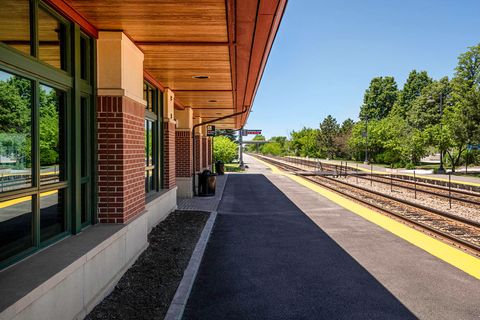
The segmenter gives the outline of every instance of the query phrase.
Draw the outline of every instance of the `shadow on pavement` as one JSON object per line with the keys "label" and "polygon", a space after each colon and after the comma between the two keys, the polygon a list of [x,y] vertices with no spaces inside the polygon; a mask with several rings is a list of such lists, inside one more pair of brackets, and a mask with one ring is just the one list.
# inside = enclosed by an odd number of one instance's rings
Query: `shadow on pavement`
{"label": "shadow on pavement", "polygon": [[229,177],[218,211],[218,217],[185,312],[184,319],[417,319],[414,315],[365,269],[314,223],[262,174],[242,174]]}

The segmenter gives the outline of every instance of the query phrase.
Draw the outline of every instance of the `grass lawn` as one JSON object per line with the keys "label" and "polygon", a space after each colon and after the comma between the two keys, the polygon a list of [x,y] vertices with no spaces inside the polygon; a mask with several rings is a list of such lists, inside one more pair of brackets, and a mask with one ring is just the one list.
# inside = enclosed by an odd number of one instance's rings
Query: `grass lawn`
{"label": "grass lawn", "polygon": [[225,172],[240,172],[241,170],[238,163],[229,163],[225,164]]}

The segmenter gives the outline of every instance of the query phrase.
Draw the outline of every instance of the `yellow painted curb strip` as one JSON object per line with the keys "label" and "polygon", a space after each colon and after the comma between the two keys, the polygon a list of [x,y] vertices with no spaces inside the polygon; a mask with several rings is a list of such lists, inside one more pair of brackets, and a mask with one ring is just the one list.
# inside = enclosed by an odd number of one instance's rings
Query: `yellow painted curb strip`
{"label": "yellow painted curb strip", "polygon": [[294,181],[312,190],[352,212],[390,232],[436,257],[446,262],[472,276],[480,280],[480,259],[472,256],[460,250],[450,246],[440,241],[381,214],[317,185],[301,177],[286,173],[271,165],[263,161],[259,160],[271,169],[273,173],[285,175]]}

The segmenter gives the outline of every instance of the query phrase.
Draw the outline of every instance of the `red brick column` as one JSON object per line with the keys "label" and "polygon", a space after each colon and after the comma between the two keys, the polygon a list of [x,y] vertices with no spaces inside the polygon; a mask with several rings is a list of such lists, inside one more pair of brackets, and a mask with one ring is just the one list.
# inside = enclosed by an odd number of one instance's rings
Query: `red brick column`
{"label": "red brick column", "polygon": [[176,132],[175,141],[176,170],[176,177],[183,177],[188,178],[192,177],[193,173],[192,162],[191,163],[193,148],[191,134],[190,130],[181,131],[177,130]]}
{"label": "red brick column", "polygon": [[175,123],[170,120],[166,120],[163,125],[164,129],[164,149],[163,147],[164,155],[164,165],[163,167],[164,171],[163,188],[170,189],[176,186],[176,179],[175,181],[176,170],[175,157],[176,153],[175,140],[176,133],[175,128]]}
{"label": "red brick column", "polygon": [[145,207],[145,187],[144,176],[145,172],[144,119],[145,106],[127,97],[105,96],[97,96],[97,120],[98,128],[97,132],[98,146],[98,195],[99,221],[105,223],[125,223],[141,213]]}
{"label": "red brick column", "polygon": [[207,168],[208,167],[207,158],[207,137],[202,137],[202,166],[203,168]]}
{"label": "red brick column", "polygon": [[207,140],[207,163],[211,168],[212,162],[212,137],[209,137]]}
{"label": "red brick column", "polygon": [[195,172],[200,172],[202,168],[202,150],[201,143],[202,139],[200,135],[197,135],[196,134],[194,144],[195,142]]}

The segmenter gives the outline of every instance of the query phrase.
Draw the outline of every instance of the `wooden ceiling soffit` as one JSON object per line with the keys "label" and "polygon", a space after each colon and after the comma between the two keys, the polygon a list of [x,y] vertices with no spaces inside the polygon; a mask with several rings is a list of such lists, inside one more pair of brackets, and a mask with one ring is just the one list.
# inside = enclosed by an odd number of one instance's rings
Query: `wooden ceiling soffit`
{"label": "wooden ceiling soffit", "polygon": [[240,128],[245,123],[249,113],[265,67],[266,63],[283,15],[288,0],[260,0],[256,1],[236,1],[236,50],[237,92],[236,111],[242,111],[244,106],[249,106],[249,111],[236,119],[236,128]]}

